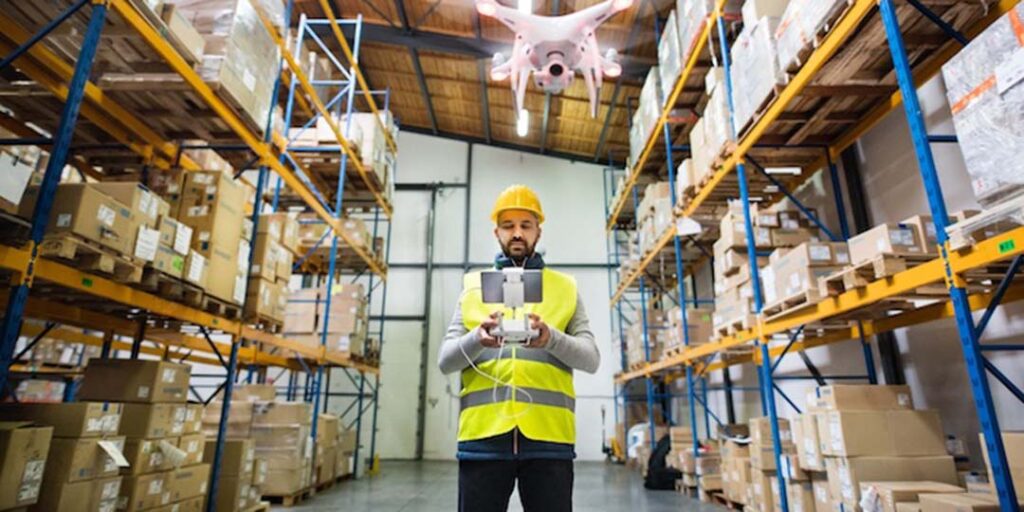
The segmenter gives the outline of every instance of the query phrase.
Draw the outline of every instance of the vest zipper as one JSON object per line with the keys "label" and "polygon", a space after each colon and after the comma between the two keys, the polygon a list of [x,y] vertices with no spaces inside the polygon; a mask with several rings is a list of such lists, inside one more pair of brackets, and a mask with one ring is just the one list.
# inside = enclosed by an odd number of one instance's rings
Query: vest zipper
{"label": "vest zipper", "polygon": [[518,457],[518,427],[517,427],[513,429],[513,454]]}

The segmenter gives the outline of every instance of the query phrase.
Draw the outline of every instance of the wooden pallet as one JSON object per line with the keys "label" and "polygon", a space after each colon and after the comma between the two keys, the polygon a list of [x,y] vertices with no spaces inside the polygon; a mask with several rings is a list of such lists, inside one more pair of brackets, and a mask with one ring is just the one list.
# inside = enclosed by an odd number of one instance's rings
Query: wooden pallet
{"label": "wooden pallet", "polygon": [[731,510],[744,510],[744,505],[730,500],[720,491],[713,491],[709,493],[711,500],[711,502],[727,508]]}
{"label": "wooden pallet", "polygon": [[271,504],[279,504],[285,507],[291,507],[300,504],[316,495],[316,487],[310,486],[288,495],[270,495],[264,494],[263,498]]}
{"label": "wooden pallet", "polygon": [[201,307],[204,294],[202,289],[177,277],[147,266],[143,271],[143,275],[137,287],[166,299],[192,307]]}
{"label": "wooden pallet", "polygon": [[774,84],[769,94],[764,98],[759,106],[755,109],[754,113],[744,124],[739,131],[741,140],[745,137],[755,124],[759,120],[763,117],[768,109],[777,99],[781,94],[785,88],[786,84]]}
{"label": "wooden pallet", "polygon": [[274,319],[258,313],[254,315],[250,314],[245,316],[244,321],[251,326],[255,327],[259,330],[273,334],[281,334],[283,331],[283,321],[279,319]]}
{"label": "wooden pallet", "polygon": [[243,510],[243,512],[270,512],[270,502],[266,501],[262,501],[257,504]]}
{"label": "wooden pallet", "polygon": [[907,269],[907,261],[903,257],[886,254],[882,254],[870,260],[849,266],[832,274],[819,278],[818,287],[821,298],[841,295],[847,291],[862,288],[874,281],[892,276]]}
{"label": "wooden pallet", "polygon": [[205,293],[200,302],[200,309],[208,312],[214,315],[233,320],[241,319],[242,308],[237,305],[222,300]]}
{"label": "wooden pallet", "polygon": [[39,247],[39,256],[63,260],[72,266],[84,271],[105,275],[115,282],[124,283],[138,283],[143,277],[143,265],[131,259],[118,254],[110,249],[72,234],[46,236]]}
{"label": "wooden pallet", "polygon": [[978,214],[956,223],[947,227],[950,249],[956,251],[972,246],[979,242],[1020,226],[1024,224],[1024,194],[1007,200]]}
{"label": "wooden pallet", "polygon": [[15,215],[0,211],[0,244],[13,247],[22,247],[29,240],[31,228],[31,223],[25,219]]}
{"label": "wooden pallet", "polygon": [[771,321],[791,315],[815,305],[823,299],[818,289],[813,288],[785,298],[763,307],[762,311],[765,316],[766,321]]}
{"label": "wooden pallet", "polygon": [[722,337],[727,337],[734,336],[740,332],[751,329],[757,324],[757,316],[748,314],[739,318],[733,319],[724,324],[714,328],[715,333]]}

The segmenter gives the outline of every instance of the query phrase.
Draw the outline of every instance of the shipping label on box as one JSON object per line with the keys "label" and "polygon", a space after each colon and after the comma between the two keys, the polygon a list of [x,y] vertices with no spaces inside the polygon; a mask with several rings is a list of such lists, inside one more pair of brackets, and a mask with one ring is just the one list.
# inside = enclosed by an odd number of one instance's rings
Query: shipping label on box
{"label": "shipping label on box", "polygon": [[111,360],[95,359],[87,366],[78,397],[84,400],[109,400],[145,403],[170,402],[182,403],[186,400],[191,369],[189,365],[161,361],[141,360]]}
{"label": "shipping label on box", "polygon": [[102,402],[76,402],[72,403],[38,404],[8,404],[0,405],[0,417],[7,421],[16,420],[31,421],[41,425],[53,426],[56,437],[87,437],[117,435],[122,416],[122,404]]}

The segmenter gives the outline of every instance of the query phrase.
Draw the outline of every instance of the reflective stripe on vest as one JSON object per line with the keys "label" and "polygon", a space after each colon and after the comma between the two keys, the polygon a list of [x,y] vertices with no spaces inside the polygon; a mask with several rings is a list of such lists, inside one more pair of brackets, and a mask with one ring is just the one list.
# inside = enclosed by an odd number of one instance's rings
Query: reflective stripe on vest
{"label": "reflective stripe on vest", "polygon": [[[471,367],[463,370],[459,432],[458,441],[476,440],[501,435],[517,427],[526,437],[534,440],[571,444],[575,442],[575,422],[574,418],[575,396],[571,369],[544,349],[520,347],[507,347],[503,349],[486,349],[473,361],[477,368],[488,376],[480,375]],[[515,313],[518,318],[532,312],[553,328],[563,332],[576,311],[577,288],[575,280],[571,276],[547,269],[543,269],[543,303],[528,305]],[[482,303],[479,272],[465,275],[462,311],[463,325],[471,331],[502,306]],[[496,387],[493,378],[507,385]],[[513,312],[506,309],[504,313],[509,319]],[[521,391],[512,394],[512,386]]]}
{"label": "reflective stripe on vest", "polygon": [[575,407],[575,399],[562,393],[533,388],[516,388],[515,396],[512,396],[512,387],[500,387],[489,390],[481,390],[465,394],[459,399],[462,410],[477,406],[502,402],[509,400],[514,400],[530,404],[560,407],[573,411]]}
{"label": "reflective stripe on vest", "polygon": [[499,359],[510,359],[525,360],[550,364],[567,372],[571,373],[572,369],[544,349],[520,347],[502,349],[492,348],[485,348],[481,354],[473,362],[478,365],[486,362]]}

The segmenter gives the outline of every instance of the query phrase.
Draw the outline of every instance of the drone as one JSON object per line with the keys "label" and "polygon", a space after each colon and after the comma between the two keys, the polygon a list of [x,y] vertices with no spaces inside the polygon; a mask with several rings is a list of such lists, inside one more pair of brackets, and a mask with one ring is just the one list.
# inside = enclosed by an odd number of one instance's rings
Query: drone
{"label": "drone", "polygon": [[502,81],[509,77],[514,97],[517,117],[523,106],[530,73],[533,72],[536,86],[547,93],[558,94],[571,85],[577,71],[583,75],[589,92],[591,117],[596,117],[600,87],[604,76],[617,77],[623,72],[615,49],[609,49],[602,57],[595,34],[596,28],[614,15],[630,7],[634,0],[608,0],[575,13],[554,17],[535,15],[501,5],[495,0],[476,0],[476,9],[483,16],[495,18],[516,33],[511,55],[508,59],[500,53],[494,54],[490,76],[492,80]]}

